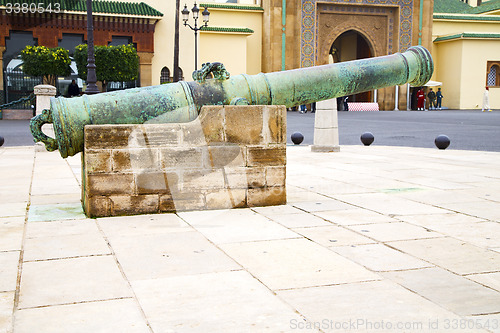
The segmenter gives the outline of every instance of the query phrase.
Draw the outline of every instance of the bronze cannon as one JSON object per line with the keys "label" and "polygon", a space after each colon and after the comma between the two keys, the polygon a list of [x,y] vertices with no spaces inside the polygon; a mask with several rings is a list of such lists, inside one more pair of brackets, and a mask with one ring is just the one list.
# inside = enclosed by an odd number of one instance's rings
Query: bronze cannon
{"label": "bronze cannon", "polygon": [[[320,66],[254,75],[242,74],[229,78],[229,74],[220,63],[204,64],[202,69],[193,73],[195,81],[174,83],[105,93],[74,98],[51,98],[50,109],[31,119],[31,130],[35,140],[43,142],[49,152],[58,149],[63,158],[74,155],[83,150],[84,126],[92,124],[139,124],[154,120],[165,123],[178,123],[192,121],[197,117],[203,105],[227,105],[231,104],[268,105],[284,105],[288,107],[305,104],[358,93],[385,87],[410,83],[415,86],[423,85],[430,79],[433,72],[433,63],[430,53],[423,47],[415,46],[403,53]],[[50,138],[42,132],[42,124],[53,123],[55,138]]]}

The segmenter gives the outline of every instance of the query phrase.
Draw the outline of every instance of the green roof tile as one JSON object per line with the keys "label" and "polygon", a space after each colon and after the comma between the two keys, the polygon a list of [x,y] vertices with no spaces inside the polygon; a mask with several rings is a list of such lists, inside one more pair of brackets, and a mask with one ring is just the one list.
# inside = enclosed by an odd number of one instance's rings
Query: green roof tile
{"label": "green roof tile", "polygon": [[220,3],[200,3],[200,8],[205,8],[203,7],[212,8],[228,9],[243,10],[252,10],[261,11],[265,10],[261,7],[257,6],[251,6],[239,5]]}
{"label": "green roof tile", "polygon": [[245,33],[249,33],[250,34],[255,32],[251,29],[247,28],[227,27],[214,27],[210,26],[204,27],[204,26],[200,29],[203,31],[223,32],[228,32]]}
{"label": "green roof tile", "polygon": [[[134,15],[158,17],[164,16],[163,14],[147,4],[143,2],[137,3],[130,3],[117,1],[101,0],[92,0],[92,9],[94,13],[116,14],[129,15]],[[61,11],[86,12],[86,0],[0,0],[0,6],[6,6],[6,4],[16,2],[29,4],[37,4],[41,3],[45,6],[42,8],[48,8],[49,3],[54,10],[54,4],[59,2]]]}
{"label": "green roof tile", "polygon": [[484,2],[479,6],[478,7],[474,7],[467,12],[470,14],[479,14],[486,13],[491,11],[500,10],[500,0],[489,0],[491,1]]}
{"label": "green roof tile", "polygon": [[435,39],[434,42],[438,42],[451,40],[468,38],[471,39],[500,39],[500,33],[459,33],[461,34],[457,34],[446,36],[442,36]]}
{"label": "green roof tile", "polygon": [[455,14],[440,14],[438,13],[433,15],[434,20],[435,19],[455,20],[472,21],[500,21],[500,17],[495,15],[496,16],[488,15],[477,15]]}
{"label": "green roof tile", "polygon": [[472,8],[471,6],[459,0],[434,0],[434,13],[462,13]]}

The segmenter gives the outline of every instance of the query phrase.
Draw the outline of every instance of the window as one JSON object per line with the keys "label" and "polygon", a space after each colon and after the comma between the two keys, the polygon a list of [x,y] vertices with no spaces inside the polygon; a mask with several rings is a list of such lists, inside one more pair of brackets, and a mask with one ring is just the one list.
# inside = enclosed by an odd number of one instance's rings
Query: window
{"label": "window", "polygon": [[496,87],[500,86],[500,61],[488,61],[487,66],[487,70],[486,85],[492,87]]}
{"label": "window", "polygon": [[161,71],[160,80],[160,84],[162,84],[170,82],[170,71],[167,67],[163,67],[163,69]]}

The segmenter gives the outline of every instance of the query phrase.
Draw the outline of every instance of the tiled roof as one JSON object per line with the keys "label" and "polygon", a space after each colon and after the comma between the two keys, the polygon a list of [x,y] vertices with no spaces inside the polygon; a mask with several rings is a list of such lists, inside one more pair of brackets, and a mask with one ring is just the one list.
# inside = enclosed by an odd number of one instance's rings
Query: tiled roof
{"label": "tiled roof", "polygon": [[[137,3],[103,0],[92,0],[92,9],[94,13],[116,14],[127,15],[160,17],[164,15],[144,2]],[[53,10],[56,8],[54,4],[59,2],[61,11],[78,12],[86,12],[86,0],[60,0],[56,1],[52,0],[22,0],[17,1],[9,0],[0,0],[0,6],[6,6],[7,3],[14,3],[16,2],[28,4],[28,9],[30,4],[35,4],[38,9],[38,4],[43,4],[43,8],[48,8],[49,3]]]}
{"label": "tiled roof", "polygon": [[493,11],[500,10],[500,0],[491,0],[483,2],[480,6],[473,7],[459,0],[434,0],[434,13],[445,14],[476,14],[481,14]]}
{"label": "tiled roof", "polygon": [[458,39],[500,39],[500,34],[498,33],[461,33],[459,34],[450,35],[446,36],[442,36],[435,39],[434,42],[439,42]]}
{"label": "tiled roof", "polygon": [[220,3],[200,3],[199,7],[202,8],[206,7],[209,8],[227,9],[244,10],[252,10],[261,11],[265,10],[261,7],[257,6],[251,6],[239,5]]}
{"label": "tiled roof", "polygon": [[476,15],[456,14],[434,14],[433,17],[436,21],[436,19],[449,20],[470,21],[500,21],[500,17],[491,15]]}
{"label": "tiled roof", "polygon": [[208,26],[206,27],[202,27],[201,29],[202,31],[221,32],[227,32],[246,33],[251,34],[255,32],[251,29],[247,28],[227,27],[214,27]]}
{"label": "tiled roof", "polygon": [[434,0],[434,13],[463,13],[468,10],[472,8],[471,6],[459,0]]}

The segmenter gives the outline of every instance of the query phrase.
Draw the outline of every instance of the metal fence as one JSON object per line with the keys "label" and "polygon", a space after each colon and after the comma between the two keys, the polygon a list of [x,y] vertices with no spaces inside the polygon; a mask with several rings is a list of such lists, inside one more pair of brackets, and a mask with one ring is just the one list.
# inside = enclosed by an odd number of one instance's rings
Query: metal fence
{"label": "metal fence", "polygon": [[[28,96],[33,92],[36,85],[42,84],[42,78],[29,76],[19,70],[12,70],[8,69],[4,71],[4,92],[5,98],[3,99],[3,103],[9,103],[20,99]],[[18,103],[12,106],[12,109],[31,109],[29,100],[22,103]]]}

